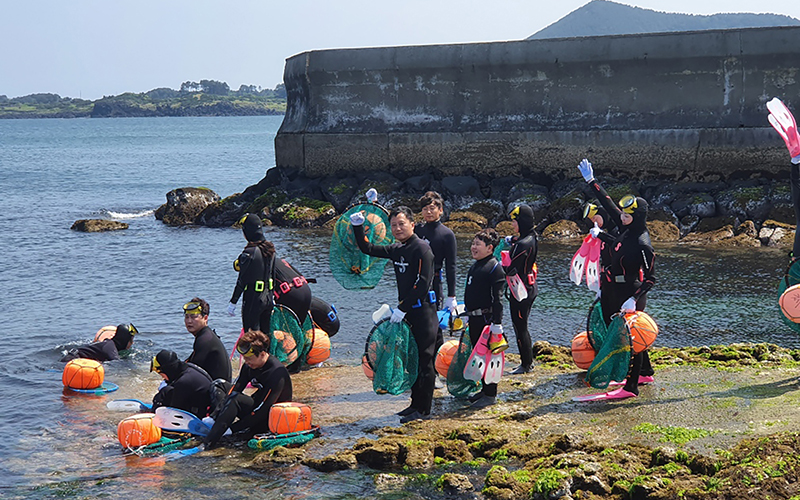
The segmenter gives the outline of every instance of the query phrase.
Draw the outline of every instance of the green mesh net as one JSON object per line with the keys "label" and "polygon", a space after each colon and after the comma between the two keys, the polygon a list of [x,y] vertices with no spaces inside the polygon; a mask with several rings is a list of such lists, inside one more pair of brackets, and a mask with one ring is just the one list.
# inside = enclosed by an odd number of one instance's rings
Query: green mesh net
{"label": "green mesh net", "polygon": [[270,323],[270,339],[269,354],[275,356],[279,361],[285,365],[289,365],[298,359],[299,352],[303,352],[305,344],[305,333],[301,328],[299,320],[292,310],[280,304],[276,304],[272,311]]}
{"label": "green mesh net", "polygon": [[182,434],[175,437],[162,436],[157,442],[136,448],[126,448],[125,453],[135,454],[141,456],[151,456],[158,455],[181,448],[188,444],[192,440],[192,436],[188,434]]}
{"label": "green mesh net", "polygon": [[302,328],[304,339],[302,348],[297,352],[304,365],[306,365],[307,356],[313,345],[314,341],[314,330],[315,326],[309,313],[304,321]]}
{"label": "green mesh net", "polygon": [[629,332],[621,315],[615,315],[607,329],[606,335],[586,375],[586,380],[593,388],[606,389],[611,381],[621,381],[626,379],[629,370],[631,357],[631,344]]}
{"label": "green mesh net", "polygon": [[350,215],[359,211],[365,212],[365,221],[363,225],[366,237],[372,244],[383,245],[394,243],[394,238],[390,229],[388,213],[382,206],[375,204],[359,204],[349,208],[339,217],[334,227],[329,253],[329,262],[332,275],[347,290],[364,289],[371,289],[379,282],[383,274],[388,259],[372,257],[361,252],[356,244],[353,230],[350,220]]}
{"label": "green mesh net", "polygon": [[273,434],[257,435],[248,441],[248,447],[252,449],[264,451],[272,449],[279,446],[288,447],[295,447],[303,445],[319,435],[320,430],[318,426],[315,426],[310,430],[284,434]]}
{"label": "green mesh net", "polygon": [[[784,277],[779,281],[777,293],[779,299],[786,289],[799,283],[800,283],[800,258],[791,261],[785,272]],[[778,306],[778,312],[783,322],[795,332],[800,333],[800,324],[795,323],[788,318],[783,313]]]}
{"label": "green mesh net", "polygon": [[604,320],[601,306],[599,298],[595,300],[590,308],[587,318],[587,324],[586,328],[587,334],[587,338],[592,348],[593,348],[596,353],[604,343],[608,330]]}
{"label": "green mesh net", "polygon": [[467,397],[481,389],[481,382],[464,379],[463,373],[468,359],[472,351],[472,347],[468,331],[466,328],[460,336],[459,345],[457,350],[453,357],[447,373],[447,387],[449,393],[458,398],[462,398]]}
{"label": "green mesh net", "polygon": [[506,242],[505,238],[501,238],[500,241],[493,251],[493,256],[498,262],[502,262],[501,256],[501,252],[505,250],[510,250],[511,246]]}
{"label": "green mesh net", "polygon": [[397,395],[409,390],[417,379],[419,359],[418,347],[411,333],[409,325],[404,321],[393,323],[386,318],[374,326],[367,339],[365,349],[365,356],[370,367],[374,371],[373,384],[373,390],[379,394],[386,394]]}

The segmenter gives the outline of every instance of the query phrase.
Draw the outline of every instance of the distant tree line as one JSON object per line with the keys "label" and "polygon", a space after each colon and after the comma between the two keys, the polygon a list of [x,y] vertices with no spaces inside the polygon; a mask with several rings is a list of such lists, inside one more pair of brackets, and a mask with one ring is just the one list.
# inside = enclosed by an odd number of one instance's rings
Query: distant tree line
{"label": "distant tree line", "polygon": [[66,97],[51,93],[38,93],[9,99],[6,95],[0,95],[0,118],[52,117],[117,116],[185,116],[281,114],[285,112],[286,100],[285,86],[280,84],[274,89],[265,89],[260,86],[243,84],[236,90],[231,90],[227,83],[214,80],[200,80],[199,82],[187,81],[182,83],[179,90],[168,88],[158,88],[142,93],[125,93],[114,96],[105,96],[97,101]]}

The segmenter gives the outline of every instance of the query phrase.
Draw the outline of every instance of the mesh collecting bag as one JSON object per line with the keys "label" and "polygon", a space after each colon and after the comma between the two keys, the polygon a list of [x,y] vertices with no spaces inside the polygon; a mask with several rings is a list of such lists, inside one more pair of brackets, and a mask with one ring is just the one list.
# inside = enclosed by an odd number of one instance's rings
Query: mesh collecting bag
{"label": "mesh collecting bag", "polygon": [[419,359],[418,347],[407,322],[392,323],[387,319],[383,319],[376,324],[368,335],[365,346],[365,355],[367,362],[374,373],[373,382],[373,390],[379,394],[386,394],[397,395],[409,390],[417,379]]}
{"label": "mesh collecting bag", "polygon": [[[606,331],[605,337],[597,349],[597,353],[586,375],[586,380],[593,388],[606,389],[611,381],[620,381],[626,378],[629,370],[631,357],[631,344],[630,335],[623,316],[618,314],[614,316]],[[591,339],[593,335],[587,335]]]}
{"label": "mesh collecting bag", "polygon": [[607,327],[605,323],[599,298],[594,301],[589,310],[587,317],[587,324],[586,329],[587,333],[587,337],[592,348],[597,352],[603,344],[607,334]]}
{"label": "mesh collecting bag", "polygon": [[370,243],[377,245],[386,245],[395,242],[390,229],[389,215],[386,209],[376,204],[358,204],[347,209],[335,223],[329,253],[329,263],[332,275],[340,285],[349,290],[362,289],[371,289],[380,281],[388,259],[373,257],[362,253],[356,244],[353,228],[350,222],[350,215],[359,211],[364,211],[365,221],[363,225],[365,236]]}
{"label": "mesh collecting bag", "polygon": [[[784,276],[780,281],[778,285],[777,293],[779,301],[782,295],[789,287],[800,284],[800,258],[793,258],[786,270]],[[795,332],[800,334],[800,324],[795,323],[788,318],[786,316],[779,307],[778,312],[783,322]]]}
{"label": "mesh collecting bag", "polygon": [[469,337],[468,328],[465,328],[460,337],[458,348],[452,359],[447,372],[447,387],[450,394],[458,398],[465,398],[481,389],[481,382],[469,380],[465,379],[463,373],[468,359],[471,354],[473,348]]}
{"label": "mesh collecting bag", "polygon": [[289,365],[298,359],[299,353],[304,351],[306,340],[305,333],[300,326],[298,318],[292,310],[280,304],[276,304],[272,310],[270,322],[270,336],[269,354],[275,356],[283,365]]}
{"label": "mesh collecting bag", "polygon": [[284,434],[269,434],[257,435],[248,441],[248,447],[252,449],[264,451],[280,446],[287,447],[295,447],[303,445],[319,435],[320,431],[319,426],[314,426],[312,429]]}

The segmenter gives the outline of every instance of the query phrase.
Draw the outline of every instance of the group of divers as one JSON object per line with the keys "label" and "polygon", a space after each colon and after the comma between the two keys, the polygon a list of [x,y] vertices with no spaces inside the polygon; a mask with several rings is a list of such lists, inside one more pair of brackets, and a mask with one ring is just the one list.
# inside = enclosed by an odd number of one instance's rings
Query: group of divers
{"label": "group of divers", "polygon": [[[401,423],[429,418],[436,384],[435,356],[443,341],[438,310],[465,317],[470,344],[475,347],[485,329],[503,337],[503,302],[506,297],[521,362],[509,375],[531,372],[534,359],[527,319],[537,295],[537,240],[533,209],[524,203],[513,206],[508,214],[516,235],[503,238],[509,252],[498,262],[493,253],[502,240],[494,228],[482,229],[473,237],[470,248],[474,262],[467,273],[462,306],[456,299],[456,241],[454,233],[441,222],[445,203],[439,194],[431,190],[419,198],[423,223],[417,225],[412,210],[406,206],[392,207],[388,218],[394,243],[375,244],[364,234],[365,213],[354,211],[349,218],[358,248],[363,254],[391,260],[395,274],[398,298],[388,321],[407,323],[418,352],[418,374],[411,388],[411,404],[398,413]],[[197,296],[183,306],[185,327],[195,337],[192,354],[183,362],[174,351],[162,350],[152,359],[150,369],[165,379],[152,402],[153,411],[164,405],[193,413],[211,427],[204,439],[205,448],[214,447],[225,433],[243,440],[268,431],[269,410],[274,403],[293,401],[290,373],[299,370],[298,361],[286,366],[269,353],[271,316],[276,303],[291,309],[302,324],[310,314],[316,323],[332,317],[329,304],[313,299],[307,280],[292,265],[277,257],[274,245],[264,237],[261,218],[249,213],[240,221],[247,244],[235,264],[239,275],[227,312],[233,316],[240,297],[243,332],[234,347],[245,362],[233,383],[230,356],[216,333],[208,326],[209,304]],[[594,176],[592,164],[585,158],[577,167],[594,202],[586,202],[583,215],[592,226],[590,237],[600,241],[598,297],[606,327],[617,314],[645,310],[648,293],[655,284],[655,254],[646,224],[648,201],[632,194],[614,202]],[[770,103],[770,122],[784,139],[792,157],[791,186],[797,220],[800,226],[800,138],[792,114],[776,99]],[[654,383],[654,373],[647,350],[632,354],[626,379],[613,384],[619,387],[586,400],[611,400],[638,397],[640,385]],[[69,351],[62,361],[80,357],[104,361],[120,358],[118,352],[130,348],[137,330],[132,324],[118,326],[113,337]],[[496,404],[497,382],[480,383],[480,390],[469,397],[471,408],[484,408]],[[800,255],[800,232],[796,234],[793,255]],[[335,333],[339,319],[320,326]],[[369,201],[374,203],[378,195],[373,188],[366,193]]]}

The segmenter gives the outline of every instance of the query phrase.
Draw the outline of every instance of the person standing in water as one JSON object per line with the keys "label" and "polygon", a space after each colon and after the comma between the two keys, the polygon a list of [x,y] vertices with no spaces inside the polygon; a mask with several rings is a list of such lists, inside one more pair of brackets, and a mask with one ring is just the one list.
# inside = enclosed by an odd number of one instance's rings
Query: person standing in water
{"label": "person standing in water", "polygon": [[196,296],[183,306],[185,328],[194,336],[193,350],[186,362],[194,364],[202,368],[214,379],[224,379],[227,383],[231,381],[232,372],[229,354],[215,331],[208,326],[210,307],[206,301]]}
{"label": "person standing in water", "polygon": [[411,389],[411,405],[397,414],[401,416],[401,423],[428,417],[431,410],[435,379],[434,361],[436,332],[438,327],[435,299],[432,301],[429,293],[432,287],[434,255],[429,245],[414,234],[414,215],[408,207],[401,206],[392,210],[389,216],[392,234],[398,242],[388,245],[374,245],[366,239],[363,226],[365,219],[363,212],[356,212],[350,216],[357,245],[363,253],[376,257],[390,259],[394,266],[398,295],[398,305],[393,311],[390,321],[398,323],[404,320],[408,321],[419,351],[419,366],[418,377]]}
{"label": "person standing in water", "polygon": [[509,285],[509,308],[518,348],[522,363],[510,373],[513,375],[529,373],[533,367],[533,357],[531,337],[528,328],[528,320],[533,303],[538,294],[536,261],[538,250],[537,236],[534,227],[534,212],[527,204],[521,204],[514,207],[509,214],[514,231],[519,233],[519,237],[511,237],[511,247],[508,254],[509,262],[502,265]]}
{"label": "person standing in water", "polygon": [[[630,195],[623,197],[617,206],[594,177],[592,166],[585,158],[578,166],[579,171],[598,200],[619,230],[619,234],[607,246],[609,250],[608,261],[604,266],[601,282],[601,305],[605,324],[610,325],[613,315],[619,312],[624,313],[644,310],[647,302],[646,294],[652,288],[656,280],[654,270],[655,254],[646,225],[648,203],[642,198]],[[638,385],[653,382],[654,371],[651,365],[647,350],[634,355],[625,385],[621,388],[607,393],[607,399],[621,399],[639,396]]]}

